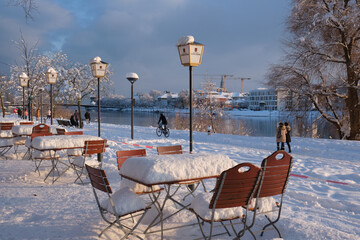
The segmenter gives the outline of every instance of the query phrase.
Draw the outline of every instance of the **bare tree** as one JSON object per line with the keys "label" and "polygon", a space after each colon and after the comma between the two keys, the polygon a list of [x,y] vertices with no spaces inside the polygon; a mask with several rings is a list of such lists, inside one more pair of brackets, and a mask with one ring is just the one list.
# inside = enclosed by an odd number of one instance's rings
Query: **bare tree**
{"label": "bare tree", "polygon": [[36,2],[36,0],[9,0],[8,3],[9,5],[13,6],[20,7],[23,9],[25,16],[26,21],[30,20],[29,19],[33,20],[33,13],[37,11],[38,9]]}
{"label": "bare tree", "polygon": [[293,7],[287,23],[290,38],[285,42],[286,54],[282,63],[274,65],[270,68],[268,76],[270,86],[285,88],[291,91],[303,106],[310,106],[316,109],[322,117],[335,126],[341,138],[350,139],[357,139],[360,135],[360,101],[359,97],[360,59],[360,1],[354,0],[324,0],[320,1],[306,0],[293,0]]}

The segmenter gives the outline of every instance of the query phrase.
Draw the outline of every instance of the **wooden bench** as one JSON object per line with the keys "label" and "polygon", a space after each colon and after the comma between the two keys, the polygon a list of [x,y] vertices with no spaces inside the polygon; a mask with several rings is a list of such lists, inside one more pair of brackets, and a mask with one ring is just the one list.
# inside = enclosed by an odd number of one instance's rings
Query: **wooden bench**
{"label": "wooden bench", "polygon": [[72,126],[70,120],[64,119],[56,119],[59,125],[62,126],[66,126],[64,127],[68,126]]}

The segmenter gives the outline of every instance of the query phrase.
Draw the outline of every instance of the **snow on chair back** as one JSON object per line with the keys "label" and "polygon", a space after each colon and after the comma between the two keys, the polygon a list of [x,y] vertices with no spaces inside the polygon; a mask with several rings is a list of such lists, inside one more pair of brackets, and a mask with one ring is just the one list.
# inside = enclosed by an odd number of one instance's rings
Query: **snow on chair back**
{"label": "snow on chair back", "polygon": [[40,124],[35,126],[34,126],[32,130],[32,133],[49,133],[50,131],[50,127],[48,125],[44,124]]}

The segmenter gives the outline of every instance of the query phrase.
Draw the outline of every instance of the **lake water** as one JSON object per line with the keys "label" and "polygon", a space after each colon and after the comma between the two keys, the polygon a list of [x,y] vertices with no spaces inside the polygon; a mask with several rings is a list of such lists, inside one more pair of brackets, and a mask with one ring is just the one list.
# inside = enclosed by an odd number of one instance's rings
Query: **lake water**
{"label": "lake water", "polygon": [[[320,123],[316,125],[311,125],[311,119],[305,120],[301,118],[295,118],[286,115],[264,116],[260,117],[248,116],[233,116],[225,114],[223,117],[215,116],[214,124],[216,133],[220,133],[253,136],[265,136],[270,137],[275,136],[276,127],[279,121],[289,122],[292,128],[292,136],[326,138],[338,138],[332,126],[325,122]],[[131,125],[131,111],[116,111],[102,110],[101,114],[102,122],[123,125]],[[165,115],[168,121],[168,128],[173,129],[184,130],[189,129],[189,114],[173,112],[166,112]],[[159,113],[151,112],[134,112],[134,126],[156,126],[159,118]],[[202,116],[198,114],[194,114],[193,129],[195,131],[207,131],[207,126],[211,124],[208,116]],[[91,109],[89,111],[93,120],[97,120],[97,110]]]}

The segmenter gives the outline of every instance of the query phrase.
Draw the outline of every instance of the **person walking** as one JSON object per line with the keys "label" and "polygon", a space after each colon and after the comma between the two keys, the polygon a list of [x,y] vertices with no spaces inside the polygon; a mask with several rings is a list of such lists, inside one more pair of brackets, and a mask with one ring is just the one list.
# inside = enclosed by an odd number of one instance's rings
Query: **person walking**
{"label": "person walking", "polygon": [[86,123],[89,124],[91,119],[90,114],[87,110],[84,115],[85,119],[86,119]]}
{"label": "person walking", "polygon": [[51,119],[51,110],[49,108],[47,114],[47,119]]}
{"label": "person walking", "polygon": [[291,127],[290,127],[289,123],[285,122],[284,124],[286,129],[286,141],[288,148],[288,152],[291,153],[291,148],[290,144],[291,140],[291,134],[290,136],[291,131]]}
{"label": "person walking", "polygon": [[80,120],[79,114],[77,110],[76,109],[74,113],[73,116],[74,114],[74,119],[76,123],[76,127],[80,126],[79,125],[79,118]]}
{"label": "person walking", "polygon": [[36,120],[38,121],[40,117],[40,110],[41,109],[37,108],[36,113]]}
{"label": "person walking", "polygon": [[[283,123],[281,122],[280,121],[278,128],[277,126],[276,135],[277,150],[284,150],[284,144],[286,141],[286,129]],[[281,149],[280,146],[280,142],[281,144]]]}
{"label": "person walking", "polygon": [[18,110],[18,116],[19,118],[23,118],[22,113],[23,115],[22,110],[20,107]]}
{"label": "person walking", "polygon": [[24,115],[24,119],[27,119],[28,115],[28,112],[26,108],[25,107]]}

